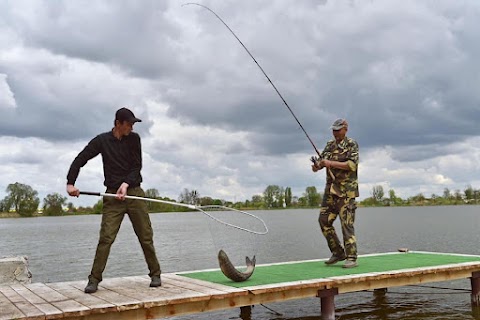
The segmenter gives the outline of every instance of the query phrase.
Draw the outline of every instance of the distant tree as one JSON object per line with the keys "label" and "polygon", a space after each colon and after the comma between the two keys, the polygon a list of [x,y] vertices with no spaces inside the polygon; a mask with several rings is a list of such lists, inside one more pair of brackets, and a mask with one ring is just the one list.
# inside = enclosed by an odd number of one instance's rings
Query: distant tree
{"label": "distant tree", "polygon": [[200,198],[200,194],[195,190],[190,191],[189,189],[185,188],[183,192],[180,194],[179,198],[179,202],[187,204],[190,204],[194,205],[198,204],[198,202]]}
{"label": "distant tree", "polygon": [[372,197],[376,202],[380,203],[382,200],[384,196],[384,191],[382,186],[380,185],[374,185],[372,189]]}
{"label": "distant tree", "polygon": [[426,199],[424,195],[421,193],[418,194],[414,196],[409,198],[409,201],[415,205],[424,205]]}
{"label": "distant tree", "polygon": [[465,188],[464,193],[465,198],[467,201],[468,202],[473,202],[474,197],[474,193],[475,191],[472,187],[471,185],[470,185]]}
{"label": "distant tree", "polygon": [[299,197],[297,196],[293,196],[292,199],[291,205],[294,206],[298,206],[299,204]]}
{"label": "distant tree", "polygon": [[283,203],[283,188],[277,185],[268,185],[263,194],[264,203],[267,208],[270,208],[281,207]]}
{"label": "distant tree", "polygon": [[463,202],[463,197],[461,191],[457,189],[454,194],[455,203],[459,203]]}
{"label": "distant tree", "polygon": [[159,193],[157,189],[152,188],[145,190],[145,196],[149,198],[155,199],[159,197]]}
{"label": "distant tree", "polygon": [[4,199],[4,203],[8,212],[12,207],[16,213],[22,216],[32,216],[34,212],[36,212],[40,203],[38,196],[38,191],[33,190],[31,186],[16,182],[7,186],[6,190],[8,194]]}
{"label": "distant tree", "polygon": [[436,200],[439,198],[436,194],[432,194],[431,197],[432,202],[433,204],[437,204],[438,201]]}
{"label": "distant tree", "polygon": [[[145,191],[145,197],[153,199],[158,199],[159,197],[159,193],[157,189],[151,188],[146,190]],[[158,203],[150,201],[147,201],[147,208],[149,212],[157,211],[156,210],[158,206]]]}
{"label": "distant tree", "polygon": [[103,200],[101,199],[93,206],[94,207],[89,209],[92,210],[94,214],[102,214],[103,210]]}
{"label": "distant tree", "polygon": [[368,197],[361,201],[360,204],[367,207],[377,206],[380,204],[372,197]]}
{"label": "distant tree", "polygon": [[282,187],[280,187],[278,191],[278,193],[276,197],[276,202],[275,207],[282,208],[285,201],[285,189]]}
{"label": "distant tree", "polygon": [[203,197],[199,199],[199,203],[201,206],[212,205],[213,205],[214,201],[211,197]]}
{"label": "distant tree", "polygon": [[297,205],[301,207],[307,207],[308,205],[307,198],[304,196],[302,196],[297,198]]}
{"label": "distant tree", "polygon": [[44,205],[43,206],[43,214],[49,216],[54,216],[63,215],[64,211],[63,212],[63,207],[65,204],[67,200],[67,198],[57,193],[52,193],[54,194],[48,194],[43,200]]}
{"label": "distant tree", "polygon": [[253,195],[252,198],[252,202],[255,203],[262,203],[263,201],[263,197],[260,195]]}
{"label": "distant tree", "polygon": [[478,201],[480,198],[480,189],[475,189],[474,192],[473,196],[474,198],[474,202],[475,204],[479,202]]}
{"label": "distant tree", "polygon": [[443,198],[446,200],[451,200],[452,197],[451,194],[450,190],[447,188],[445,188],[443,192]]}
{"label": "distant tree", "polygon": [[396,205],[396,199],[397,199],[394,189],[390,189],[389,192],[389,201],[390,199],[389,203],[391,206]]}
{"label": "distant tree", "polygon": [[[0,212],[6,212],[8,211],[7,206],[5,199],[4,199],[0,201]],[[9,206],[8,207],[9,209]]]}
{"label": "distant tree", "polygon": [[263,197],[260,195],[253,195],[252,198],[251,202],[253,207],[255,208],[259,208],[263,206]]}
{"label": "distant tree", "polygon": [[309,207],[318,207],[320,203],[320,199],[321,199],[320,195],[317,190],[315,186],[310,186],[306,188],[304,195],[306,201],[306,205]]}
{"label": "distant tree", "polygon": [[286,207],[290,207],[292,204],[292,192],[290,187],[287,187],[285,190],[285,201]]}
{"label": "distant tree", "polygon": [[213,199],[213,203],[211,204],[216,205],[218,205],[223,206],[221,205],[226,205],[224,200],[218,199]]}
{"label": "distant tree", "polygon": [[67,205],[67,212],[72,213],[78,212],[77,211],[77,209],[75,208],[73,203],[72,202],[68,202]]}

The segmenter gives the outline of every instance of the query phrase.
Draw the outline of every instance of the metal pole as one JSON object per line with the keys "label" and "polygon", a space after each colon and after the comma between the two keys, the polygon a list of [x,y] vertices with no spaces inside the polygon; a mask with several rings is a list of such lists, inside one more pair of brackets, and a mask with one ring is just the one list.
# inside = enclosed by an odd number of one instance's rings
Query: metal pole
{"label": "metal pole", "polygon": [[379,289],[374,289],[374,292],[373,293],[375,297],[381,297],[385,296],[388,290],[387,288],[377,288]]}
{"label": "metal pole", "polygon": [[471,289],[472,287],[471,298],[472,306],[480,307],[480,272],[474,272],[473,274],[472,272],[472,277],[470,278],[471,282]]}
{"label": "metal pole", "polygon": [[330,288],[332,289],[327,289],[319,290],[317,293],[317,297],[320,297],[321,311],[321,316],[322,320],[335,320],[335,306],[334,299],[335,295],[338,295],[338,288]]}
{"label": "metal pole", "polygon": [[240,318],[243,320],[251,320],[252,306],[244,306],[240,307]]}
{"label": "metal pole", "polygon": [[471,293],[471,301],[472,315],[473,315],[475,319],[480,319],[480,272],[474,272],[473,271],[471,279],[470,277],[472,290]]}

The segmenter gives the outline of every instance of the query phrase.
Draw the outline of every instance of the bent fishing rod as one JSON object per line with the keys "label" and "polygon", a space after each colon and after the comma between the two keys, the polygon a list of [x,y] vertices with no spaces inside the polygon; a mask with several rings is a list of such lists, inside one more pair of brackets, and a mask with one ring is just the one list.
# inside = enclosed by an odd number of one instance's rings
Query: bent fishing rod
{"label": "bent fishing rod", "polygon": [[[251,233],[260,235],[264,235],[268,233],[268,229],[264,221],[259,217],[251,213],[244,211],[228,207],[217,205],[213,205],[197,206],[189,204],[175,202],[171,201],[163,200],[152,198],[135,196],[125,195],[124,198],[129,199],[140,200],[165,204],[176,206],[185,207],[190,209],[199,211],[206,215],[215,221],[224,225],[238,229],[244,231]],[[223,211],[232,211],[240,213],[251,217],[263,224],[264,231],[258,231],[252,230],[245,228],[223,221],[208,213],[206,210]],[[80,191],[79,194],[82,195],[100,196],[107,197],[117,197],[117,195],[112,193],[107,193],[84,191]]]}
{"label": "bent fishing rod", "polygon": [[233,31],[220,16],[207,6],[201,4],[195,3],[186,3],[181,6],[190,5],[196,5],[201,7],[209,11],[219,19],[238,41],[246,51],[260,69],[269,82],[290,112],[306,136],[316,152],[321,159],[320,153],[304,128],[288,104],[274,84],[264,70],[257,61],[247,48]]}

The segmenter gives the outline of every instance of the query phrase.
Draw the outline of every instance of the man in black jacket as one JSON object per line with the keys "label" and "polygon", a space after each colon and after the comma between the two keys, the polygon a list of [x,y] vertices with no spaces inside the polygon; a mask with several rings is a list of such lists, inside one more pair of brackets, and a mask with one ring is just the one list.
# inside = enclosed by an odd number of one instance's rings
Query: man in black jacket
{"label": "man in black jacket", "polygon": [[151,280],[150,287],[156,287],[161,286],[161,271],[153,242],[153,232],[145,201],[136,199],[125,199],[126,195],[144,197],[145,193],[140,186],[142,181],[141,170],[142,166],[141,143],[139,135],[132,131],[134,123],[142,121],[135,117],[132,111],[126,108],[121,108],[115,113],[114,128],[110,131],[100,134],[91,140],[85,148],[80,152],[72,163],[67,176],[67,193],[71,196],[79,196],[80,192],[74,185],[81,168],[91,159],[100,154],[102,155],[106,193],[115,193],[116,197],[104,197],[102,220],[99,240],[94,261],[85,292],[92,293],[97,291],[98,283],[102,281],[102,274],[105,268],[111,247],[118,232],[125,213],[127,213],[131,221],[135,232],[141,245],[150,273]]}

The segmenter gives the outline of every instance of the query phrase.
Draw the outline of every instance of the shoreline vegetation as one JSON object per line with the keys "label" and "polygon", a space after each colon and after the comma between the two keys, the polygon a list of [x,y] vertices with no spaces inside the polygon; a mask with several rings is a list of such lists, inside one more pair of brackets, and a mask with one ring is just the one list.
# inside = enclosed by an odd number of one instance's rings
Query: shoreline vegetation
{"label": "shoreline vegetation", "polygon": [[[201,197],[197,190],[184,189],[177,201],[166,197],[162,198],[156,189],[147,189],[144,197],[186,204],[193,204],[197,206],[218,205],[245,211],[260,210],[305,209],[319,209],[321,201],[323,195],[313,186],[307,187],[304,193],[300,196],[293,196],[290,186],[285,188],[275,185],[269,185],[261,195],[254,195],[251,200],[232,202],[221,199],[214,199],[210,197]],[[30,186],[16,182],[15,184],[10,184],[6,189],[8,194],[0,203],[0,218],[10,218],[79,215],[101,214],[103,207],[102,198],[91,207],[75,207],[72,202],[67,202],[67,198],[57,193],[49,194],[43,199],[43,203],[41,207],[37,191],[33,190]],[[358,202],[358,207],[381,207],[434,206],[457,205],[480,205],[480,189],[475,189],[468,185],[463,192],[459,190],[451,191],[446,187],[441,195],[432,194],[429,198],[420,193],[405,199],[397,197],[394,189],[390,189],[386,197],[382,185],[375,185],[371,191],[371,196]],[[164,213],[191,212],[196,210],[180,206],[155,202],[147,202],[149,213]]]}

